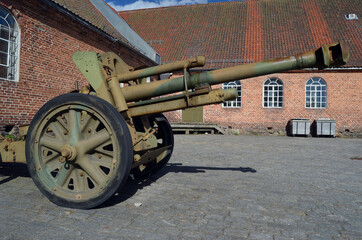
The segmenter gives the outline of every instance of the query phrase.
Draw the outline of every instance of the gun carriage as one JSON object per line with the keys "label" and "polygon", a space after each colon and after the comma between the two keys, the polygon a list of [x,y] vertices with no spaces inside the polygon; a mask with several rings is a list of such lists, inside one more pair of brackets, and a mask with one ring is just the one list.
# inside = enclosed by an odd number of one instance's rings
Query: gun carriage
{"label": "gun carriage", "polygon": [[[131,173],[136,177],[146,177],[162,168],[170,159],[174,145],[173,133],[168,121],[161,112],[219,103],[237,98],[236,89],[211,89],[212,85],[290,70],[306,68],[326,68],[345,64],[349,57],[348,48],[342,43],[323,46],[315,50],[283,58],[194,74],[189,73],[189,68],[200,67],[205,64],[205,57],[198,57],[163,65],[137,70],[126,64],[120,57],[113,53],[77,52],[72,59],[91,86],[76,93],[69,93],[50,99],[34,116],[27,133],[25,148],[26,160],[30,174],[39,190],[51,201],[60,206],[85,209],[95,207],[108,199],[124,184]],[[183,71],[185,76],[169,79],[147,82],[146,78],[175,71]]]}

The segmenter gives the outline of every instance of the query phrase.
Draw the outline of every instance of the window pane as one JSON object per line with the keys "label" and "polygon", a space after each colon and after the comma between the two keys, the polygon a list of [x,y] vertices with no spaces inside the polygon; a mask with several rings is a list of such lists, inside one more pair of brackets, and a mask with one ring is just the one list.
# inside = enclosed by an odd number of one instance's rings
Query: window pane
{"label": "window pane", "polygon": [[6,20],[9,24],[10,26],[8,27],[13,28],[15,28],[15,19],[9,14],[6,19]]}
{"label": "window pane", "polygon": [[[0,25],[4,26],[8,26],[8,24],[4,19],[0,17]],[[3,10],[4,11],[1,7],[0,10],[0,16],[5,16],[8,14],[4,12],[3,14]]]}
{"label": "window pane", "polygon": [[242,90],[242,86],[240,85],[240,81],[233,81],[235,82],[225,83],[222,85],[223,89],[228,89],[235,88],[237,90],[238,96],[235,100],[229,101],[223,103],[223,107],[241,107],[241,102]]}
{"label": "window pane", "polygon": [[0,40],[0,51],[2,52],[6,52],[7,54],[8,50],[8,42],[4,40]]}
{"label": "window pane", "polygon": [[7,78],[7,67],[1,66],[0,67],[0,78]]}
{"label": "window pane", "polygon": [[4,53],[0,53],[0,64],[4,65],[8,65],[8,55]]}
{"label": "window pane", "polygon": [[9,29],[8,29],[3,26],[1,26],[0,33],[0,38],[7,40],[11,39],[10,38],[10,34]]}

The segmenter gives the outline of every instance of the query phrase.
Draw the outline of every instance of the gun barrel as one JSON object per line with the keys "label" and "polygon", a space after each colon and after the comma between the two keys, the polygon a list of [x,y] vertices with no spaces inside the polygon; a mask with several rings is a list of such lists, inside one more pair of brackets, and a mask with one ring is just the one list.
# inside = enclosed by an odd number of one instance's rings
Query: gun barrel
{"label": "gun barrel", "polygon": [[[323,68],[336,66],[340,66],[346,63],[349,57],[349,51],[347,46],[342,43],[325,45],[318,49],[287,57],[273,60],[242,65],[211,71],[201,73],[192,75],[185,81],[184,77],[162,80],[140,85],[130,86],[122,88],[122,93],[126,101],[128,102],[147,99],[153,97],[169,94],[182,91],[186,89],[190,89],[207,84],[213,85],[248,78],[279,72],[283,72],[288,70],[292,70],[306,68]],[[186,81],[187,86],[184,85]]]}
{"label": "gun barrel", "polygon": [[174,71],[181,70],[185,68],[200,67],[204,66],[205,62],[205,58],[203,56],[199,56],[195,58],[188,58],[190,59],[175,62],[157,66],[134,71],[127,73],[123,74],[119,74],[118,73],[117,78],[119,82],[125,82],[136,79],[143,78],[160,74],[165,73],[173,72]]}

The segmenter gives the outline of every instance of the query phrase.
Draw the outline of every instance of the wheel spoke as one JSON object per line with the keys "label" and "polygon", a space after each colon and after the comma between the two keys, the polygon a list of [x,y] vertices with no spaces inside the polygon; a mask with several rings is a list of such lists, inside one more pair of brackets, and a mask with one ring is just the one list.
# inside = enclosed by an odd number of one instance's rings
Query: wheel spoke
{"label": "wheel spoke", "polygon": [[63,130],[64,132],[64,130],[62,126],[58,124],[56,123],[58,122],[51,122],[49,126],[55,135],[56,138],[59,139],[64,142],[65,141],[64,136]]}
{"label": "wheel spoke", "polygon": [[92,125],[91,129],[95,132],[98,127],[100,123],[100,121],[98,120],[94,120]]}
{"label": "wheel spoke", "polygon": [[86,111],[85,114],[82,113],[82,119],[84,115],[83,123],[81,126],[80,132],[83,133],[88,126],[91,122],[91,118],[92,119],[89,113],[88,115]]}
{"label": "wheel spoke", "polygon": [[72,174],[73,177],[74,189],[76,192],[80,192],[86,190],[86,177],[83,175],[81,175],[82,170],[78,169],[75,169]]}
{"label": "wheel spoke", "polygon": [[73,164],[69,164],[65,163],[67,164],[63,164],[57,175],[55,179],[56,184],[59,186],[63,187],[69,178],[70,175],[74,168],[74,166]]}
{"label": "wheel spoke", "polygon": [[43,163],[46,164],[49,162],[53,161],[55,158],[56,160],[59,155],[60,157],[60,154],[56,152],[53,152],[52,154],[43,158]]}
{"label": "wheel spoke", "polygon": [[93,181],[99,185],[101,185],[105,180],[105,175],[99,167],[99,166],[94,163],[90,157],[84,157],[80,163],[79,164],[84,171],[85,172],[86,172]]}
{"label": "wheel spoke", "polygon": [[64,128],[62,129],[69,131],[69,128],[62,118],[61,116],[58,116],[56,119],[59,124]]}
{"label": "wheel spoke", "polygon": [[46,166],[50,171],[51,172],[61,167],[62,165],[57,158],[53,158],[53,159],[48,161],[46,165]]}
{"label": "wheel spoke", "polygon": [[112,141],[110,140],[100,146],[94,149],[95,151],[96,152],[106,155],[112,158],[113,158],[113,151],[103,149],[105,148],[103,147],[105,147],[112,144]]}
{"label": "wheel spoke", "polygon": [[102,156],[102,158],[101,159],[97,158],[95,158],[91,161],[93,161],[95,165],[110,168],[112,167],[113,159],[112,157],[106,156]]}
{"label": "wheel spoke", "polygon": [[89,138],[85,140],[78,144],[84,147],[84,151],[87,152],[96,148],[110,140],[110,134],[105,130],[107,129],[104,129],[99,132],[93,135]]}
{"label": "wheel spoke", "polygon": [[52,150],[56,151],[60,153],[64,144],[60,141],[55,138],[56,137],[52,137],[45,135],[43,135],[40,139],[40,145],[48,148]]}
{"label": "wheel spoke", "polygon": [[70,132],[71,136],[69,144],[73,146],[77,145],[78,141],[79,141],[80,129],[80,118],[81,120],[80,112],[72,109],[70,110],[69,111],[69,121],[68,125],[70,126]]}

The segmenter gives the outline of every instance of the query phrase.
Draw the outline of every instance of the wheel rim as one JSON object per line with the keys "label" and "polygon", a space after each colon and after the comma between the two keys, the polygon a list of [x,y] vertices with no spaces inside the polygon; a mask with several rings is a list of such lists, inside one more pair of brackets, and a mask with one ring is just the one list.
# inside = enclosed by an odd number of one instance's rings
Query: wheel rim
{"label": "wheel rim", "polygon": [[115,166],[117,162],[117,153],[119,149],[117,142],[107,121],[95,111],[91,108],[86,106],[77,104],[78,105],[71,105],[61,106],[51,110],[40,122],[36,132],[34,148],[34,157],[37,174],[48,191],[64,199],[74,201],[83,201],[97,196],[103,193],[105,188],[110,180],[116,176]]}

